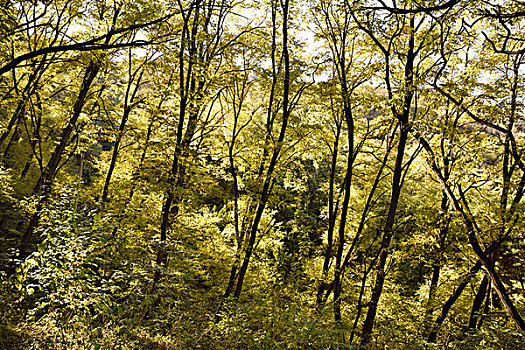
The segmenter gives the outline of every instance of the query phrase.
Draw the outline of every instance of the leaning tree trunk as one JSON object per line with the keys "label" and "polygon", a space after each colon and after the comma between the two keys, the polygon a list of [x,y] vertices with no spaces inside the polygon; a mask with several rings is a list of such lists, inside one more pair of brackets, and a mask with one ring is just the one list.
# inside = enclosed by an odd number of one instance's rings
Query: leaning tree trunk
{"label": "leaning tree trunk", "polygon": [[101,199],[102,203],[108,202],[109,188],[111,178],[115,168],[120,146],[124,133],[129,116],[133,107],[135,98],[138,91],[143,74],[144,70],[141,71],[137,79],[135,87],[132,92],[130,91],[134,78],[138,72],[141,67],[139,67],[133,74],[129,73],[129,79],[126,91],[124,104],[124,108],[123,113],[118,132],[115,142],[110,163],[104,184],[103,191]]}
{"label": "leaning tree trunk", "polygon": [[[266,172],[264,183],[262,188],[254,218],[250,228],[249,237],[243,260],[238,273],[236,288],[233,295],[235,299],[239,299],[242,289],[244,280],[253,251],[260,221],[269,197],[271,184],[273,180],[273,173],[275,169],[284,140],[290,113],[289,99],[290,79],[290,62],[288,50],[288,20],[289,0],[284,0],[281,4],[283,13],[282,32],[282,55],[284,63],[283,101],[282,104],[282,121],[279,135],[276,144]],[[276,36],[275,24],[275,19],[274,21],[273,41]]]}
{"label": "leaning tree trunk", "polygon": [[38,203],[35,211],[31,218],[29,223],[22,237],[19,249],[19,253],[20,257],[24,258],[34,230],[40,219],[40,213],[49,193],[49,188],[55,176],[65,150],[71,139],[72,134],[86,101],[88,92],[95,78],[99,71],[101,66],[100,62],[96,62],[91,60],[85,72],[83,82],[73,108],[73,113],[67,125],[62,131],[58,144],[55,148],[46,167],[44,169],[33,190],[33,195],[40,195],[42,199]]}
{"label": "leaning tree trunk", "polygon": [[394,110],[394,116],[400,121],[400,134],[398,144],[396,160],[393,173],[391,199],[387,217],[384,228],[383,238],[381,244],[379,257],[377,265],[376,280],[370,300],[366,317],[362,329],[361,348],[365,348],[370,343],[379,300],[382,293],[385,277],[385,267],[389,248],[393,233],[393,228],[395,221],[395,217],[401,189],[401,180],[403,169],[403,161],[409,130],[409,120],[410,110],[414,93],[413,86],[413,74],[414,62],[416,54],[414,50],[414,19],[410,19],[410,33],[404,77],[407,90],[405,95],[402,113],[396,115]]}

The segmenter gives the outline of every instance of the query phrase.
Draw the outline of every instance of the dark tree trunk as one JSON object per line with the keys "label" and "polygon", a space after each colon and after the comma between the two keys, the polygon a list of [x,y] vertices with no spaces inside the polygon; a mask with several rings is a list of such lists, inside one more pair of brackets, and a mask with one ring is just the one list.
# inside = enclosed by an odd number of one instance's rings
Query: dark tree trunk
{"label": "dark tree trunk", "polygon": [[382,291],[385,279],[385,267],[391,240],[393,232],[393,228],[395,220],[395,215],[400,194],[400,182],[402,170],[402,164],[408,133],[408,124],[402,123],[397,155],[393,177],[391,201],[387,218],[385,225],[384,230],[377,267],[376,280],[368,306],[367,316],[363,325],[361,347],[365,347],[370,343],[373,329],[374,322],[377,311],[377,307]]}
{"label": "dark tree trunk", "polygon": [[398,144],[397,153],[392,182],[392,190],[391,199],[386,222],[385,223],[383,237],[381,244],[379,257],[377,265],[376,281],[374,285],[362,331],[361,348],[366,348],[371,341],[372,332],[377,311],[377,307],[382,292],[385,279],[385,267],[393,231],[394,222],[401,189],[401,178],[403,170],[403,161],[409,130],[409,120],[410,110],[414,93],[413,88],[413,71],[415,55],[414,48],[414,19],[410,19],[410,34],[405,69],[405,85],[407,89],[401,114],[393,113],[400,123],[400,134]]}
{"label": "dark tree trunk", "polygon": [[0,135],[0,148],[11,132],[14,127],[18,127],[20,122],[24,116],[26,110],[27,104],[27,99],[36,91],[41,77],[44,72],[44,68],[46,61],[44,55],[44,59],[42,59],[38,65],[28,78],[28,80],[21,93],[20,99],[14,112],[7,126],[5,131]]}
{"label": "dark tree trunk", "polygon": [[[433,309],[433,305],[441,271],[441,259],[445,252],[448,233],[451,218],[447,217],[449,205],[448,204],[448,199],[445,192],[442,192],[442,197],[440,209],[441,209],[441,215],[439,235],[438,257],[432,262],[432,272],[425,314],[425,331],[428,332],[431,330],[431,320]],[[445,156],[444,162],[445,168],[445,178],[448,179],[449,175],[448,171],[449,167],[449,162],[447,157]]]}
{"label": "dark tree trunk", "polygon": [[434,323],[427,339],[428,342],[435,343],[436,341],[437,335],[442,324],[448,315],[448,313],[451,308],[461,295],[464,290],[471,280],[477,273],[481,269],[482,265],[481,262],[478,261],[471,269],[467,275],[463,279],[456,289],[443,306],[439,315]]}
{"label": "dark tree trunk", "polygon": [[337,212],[337,208],[334,204],[334,197],[335,177],[337,162],[339,143],[341,128],[342,123],[338,122],[336,126],[336,132],[331,160],[331,164],[329,182],[328,205],[328,218],[327,241],[327,245],[324,258],[321,281],[318,287],[316,302],[317,308],[324,304],[323,295],[324,292],[327,288],[327,281],[329,268],[332,257],[333,243],[333,236],[335,225],[335,220]]}
{"label": "dark tree trunk", "polygon": [[478,329],[481,329],[483,322],[484,316],[488,314],[490,306],[491,294],[491,290],[490,281],[488,281],[487,291],[485,301],[483,312],[480,316],[479,319],[477,326]]}
{"label": "dark tree trunk", "polygon": [[100,69],[100,63],[91,60],[85,72],[83,82],[73,108],[73,113],[67,125],[62,131],[58,144],[55,148],[48,163],[37,182],[33,190],[33,194],[38,195],[43,195],[22,237],[19,249],[20,257],[25,258],[27,249],[32,237],[33,232],[39,221],[40,217],[40,212],[47,197],[48,192],[54,178],[67,145],[70,143],[71,137],[77,121],[85,104],[88,92],[94,80]]}
{"label": "dark tree trunk", "polygon": [[[115,168],[120,146],[121,141],[123,137],[127,122],[132,109],[135,104],[135,99],[140,86],[144,70],[144,65],[147,61],[147,59],[132,72],[132,60],[131,49],[130,51],[129,57],[128,80],[124,101],[124,109],[117,136],[115,142],[110,163],[105,181],[101,200],[103,204],[109,201],[108,194],[109,196],[109,187],[112,175]],[[135,86],[131,92],[131,87],[134,82]]]}
{"label": "dark tree trunk", "polygon": [[116,163],[118,155],[120,144],[129,115],[131,109],[126,105],[121,121],[118,133],[117,138],[114,145],[111,159],[110,163],[104,184],[103,191],[101,199],[103,203],[108,202],[109,187],[112,175],[115,168]]}
{"label": "dark tree trunk", "polygon": [[488,279],[486,275],[484,275],[474,299],[473,302],[470,315],[469,320],[468,328],[473,329],[477,328],[477,324],[480,317],[480,311],[487,292],[487,288],[489,283]]}
{"label": "dark tree trunk", "polygon": [[[151,290],[155,289],[161,277],[161,268],[166,268],[168,261],[166,247],[167,233],[169,229],[171,217],[178,215],[182,198],[180,191],[183,187],[186,170],[185,161],[189,154],[189,147],[196,128],[201,106],[202,92],[205,82],[196,80],[195,66],[198,60],[197,55],[197,33],[202,20],[201,13],[204,6],[202,2],[197,1],[194,8],[188,9],[183,15],[183,24],[180,47],[178,55],[179,63],[179,91],[180,95],[179,114],[174,155],[172,165],[168,175],[167,188],[161,214],[160,243],[156,259],[157,268],[155,272]],[[192,11],[194,11],[193,20],[190,27],[190,19]],[[185,58],[187,52],[190,58]],[[186,122],[186,131],[183,130]]]}
{"label": "dark tree trunk", "polygon": [[[244,257],[238,273],[237,284],[233,295],[235,299],[238,299],[241,293],[245,276],[248,268],[249,263],[253,250],[258,230],[259,224],[270,194],[270,189],[273,177],[273,173],[277,163],[284,139],[290,113],[289,100],[290,76],[290,63],[288,49],[288,20],[289,0],[284,0],[281,4],[283,13],[282,32],[282,55],[284,62],[283,102],[282,103],[282,122],[280,132],[267,169],[263,186],[249,234],[249,238]],[[274,20],[274,25],[273,40],[275,41],[276,34],[275,27],[275,17]]]}
{"label": "dark tree trunk", "polygon": [[352,344],[354,338],[356,333],[358,323],[362,313],[363,307],[363,299],[366,285],[366,281],[370,272],[373,268],[375,261],[375,259],[371,261],[368,267],[365,268],[363,272],[357,305],[356,308],[356,313],[349,340],[349,344]]}
{"label": "dark tree trunk", "polygon": [[341,300],[340,298],[342,290],[341,275],[342,277],[342,260],[345,241],[345,232],[350,196],[353,170],[354,156],[354,124],[350,106],[348,101],[349,97],[345,84],[343,84],[343,93],[346,100],[344,103],[344,115],[348,131],[348,151],[347,166],[344,183],[344,196],[341,208],[341,215],[338,232],[338,235],[335,267],[334,272],[334,319],[336,323],[341,323]]}

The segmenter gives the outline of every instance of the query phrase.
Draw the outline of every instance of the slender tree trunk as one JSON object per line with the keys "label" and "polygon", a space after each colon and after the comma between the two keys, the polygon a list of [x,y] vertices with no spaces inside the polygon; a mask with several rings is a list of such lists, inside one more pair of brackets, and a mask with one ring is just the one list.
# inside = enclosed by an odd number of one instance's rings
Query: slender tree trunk
{"label": "slender tree trunk", "polygon": [[[27,135],[30,139],[30,145],[31,151],[23,169],[20,176],[20,180],[24,180],[28,173],[34,156],[36,152],[36,147],[38,142],[40,142],[40,134],[41,120],[40,116],[37,118],[35,130],[33,132],[33,136]],[[40,107],[40,114],[41,112],[42,111]]]}
{"label": "slender tree trunk", "polygon": [[[0,136],[0,146],[3,144],[8,137],[14,127],[18,127],[18,125],[22,117],[25,112],[25,101],[21,100],[18,104],[16,109],[8,124],[6,129]],[[4,158],[6,152],[4,150]]]}
{"label": "slender tree trunk", "polygon": [[481,329],[483,322],[484,316],[488,314],[490,306],[491,294],[491,288],[490,281],[488,281],[487,290],[484,306],[483,313],[480,315],[478,325],[477,323],[477,328],[480,329]]}
{"label": "slender tree trunk", "polygon": [[[41,136],[40,132],[41,130],[42,114],[43,113],[42,102],[40,96],[37,91],[36,95],[37,99],[34,105],[36,108],[31,109],[32,113],[32,117],[33,123],[32,122],[33,129],[31,133],[28,127],[26,131],[31,151],[23,169],[20,176],[20,181],[24,180],[31,166],[33,158],[37,153],[37,144],[41,146]],[[42,163],[42,157],[37,156],[39,167],[42,172],[43,168]],[[40,146],[39,149],[41,150]]]}
{"label": "slender tree trunk", "polygon": [[334,319],[336,323],[341,323],[341,300],[340,298],[342,290],[341,275],[342,277],[342,260],[345,241],[345,233],[351,189],[353,171],[354,155],[354,123],[350,105],[348,100],[349,98],[347,89],[343,88],[343,93],[346,100],[344,103],[344,115],[348,131],[348,147],[347,166],[344,183],[344,196],[341,208],[341,215],[338,232],[338,242],[336,254],[336,259],[334,273]]}
{"label": "slender tree trunk", "polygon": [[20,124],[16,125],[11,137],[5,149],[3,154],[2,159],[6,160],[9,153],[14,143],[18,143],[20,140],[21,131],[20,128]]}
{"label": "slender tree trunk", "polygon": [[440,274],[441,266],[439,262],[433,262],[432,269],[431,280],[429,288],[429,291],[427,299],[425,314],[425,325],[429,325],[430,318],[432,315],[433,308],[432,304],[435,298],[435,294],[437,289]]}
{"label": "slender tree trunk", "polygon": [[[237,270],[241,261],[241,254],[246,230],[245,230],[243,222],[243,227],[240,226],[239,213],[239,189],[237,169],[235,163],[234,151],[237,138],[242,130],[243,126],[239,126],[240,118],[243,107],[244,101],[246,97],[248,89],[247,80],[248,82],[248,75],[245,75],[240,91],[240,96],[235,95],[235,92],[232,92],[232,101],[234,113],[233,112],[234,122],[231,140],[228,147],[228,156],[230,168],[230,172],[233,180],[232,188],[232,192],[234,204],[233,213],[234,211],[234,226],[236,241],[236,249],[234,261],[231,268],[228,285],[222,299],[216,314],[216,320],[217,322],[220,318],[219,312],[225,299],[229,298],[234,288],[237,275]],[[236,104],[236,97],[238,97],[238,105]]]}
{"label": "slender tree trunk", "polygon": [[[263,186],[253,221],[251,225],[248,244],[245,253],[242,264],[238,272],[237,283],[234,294],[234,298],[238,299],[241,293],[245,276],[248,268],[249,263],[253,250],[258,230],[259,224],[270,194],[270,187],[273,179],[273,175],[283,143],[290,113],[289,106],[290,70],[290,63],[288,51],[288,18],[289,0],[285,0],[280,4],[283,12],[282,35],[282,54],[284,62],[283,102],[282,103],[282,122],[280,131],[266,174]],[[276,35],[274,21],[274,34],[273,32],[274,41]]]}
{"label": "slender tree trunk", "polygon": [[27,175],[31,167],[31,162],[33,158],[33,153],[30,153],[28,158],[22,171],[20,176],[20,180],[23,181]]}
{"label": "slender tree trunk", "polygon": [[[145,140],[144,147],[142,151],[138,166],[135,170],[133,174],[133,179],[135,180],[132,185],[129,192],[128,197],[128,204],[132,199],[133,198],[136,186],[136,181],[138,177],[142,172],[144,167],[144,163],[148,149],[155,120],[154,115],[149,122]],[[162,104],[162,100],[159,104],[158,110],[160,110]]]}
{"label": "slender tree trunk", "polygon": [[442,324],[448,315],[448,313],[451,308],[461,295],[464,290],[471,280],[477,273],[481,269],[482,265],[481,262],[478,261],[470,270],[468,274],[463,278],[461,283],[458,285],[453,293],[445,303],[443,306],[439,315],[434,323],[427,339],[428,342],[435,343],[437,338],[437,335]]}
{"label": "slender tree trunk", "polygon": [[349,340],[349,344],[352,344],[353,340],[355,336],[359,320],[361,316],[363,308],[363,299],[365,292],[367,278],[375,263],[375,259],[371,261],[368,267],[364,269],[362,278],[361,279],[361,284],[356,309],[356,313]]}
{"label": "slender tree trunk", "polygon": [[321,281],[317,291],[316,306],[319,307],[324,304],[323,295],[324,292],[327,288],[327,284],[326,280],[328,277],[328,271],[332,257],[333,243],[333,234],[334,232],[337,207],[334,207],[334,197],[335,177],[337,162],[339,143],[341,128],[342,123],[337,122],[335,138],[333,145],[333,150],[331,160],[331,164],[329,182],[328,205],[329,210],[327,236],[327,245],[324,258]]}
{"label": "slender tree trunk", "polygon": [[413,69],[415,56],[414,47],[414,18],[410,19],[410,35],[408,45],[407,57],[405,67],[405,82],[406,90],[402,114],[396,116],[400,123],[400,132],[392,182],[392,191],[390,204],[384,230],[377,267],[376,280],[373,289],[362,331],[361,348],[365,348],[370,343],[379,300],[381,295],[385,279],[385,267],[393,231],[394,222],[401,189],[401,178],[403,170],[403,161],[407,139],[409,131],[409,118],[413,95]]}
{"label": "slender tree trunk", "polygon": [[[343,254],[345,242],[345,235],[353,172],[353,166],[355,158],[354,135],[354,121],[352,113],[350,99],[351,91],[348,85],[346,70],[346,37],[347,33],[345,29],[342,35],[342,40],[340,54],[338,61],[342,100],[343,100],[343,114],[347,129],[348,154],[347,157],[347,166],[344,183],[344,195],[341,210],[341,214],[338,232],[338,244],[335,258],[334,279],[334,321],[341,324],[341,303],[342,283],[341,279],[342,275]],[[348,20],[348,14],[345,12],[345,24]]]}
{"label": "slender tree trunk", "polygon": [[121,121],[118,134],[114,144],[113,149],[112,155],[110,163],[104,184],[101,200],[104,203],[108,202],[109,187],[112,175],[115,168],[116,162],[118,155],[120,145],[129,114],[131,110],[128,106],[124,109],[124,112]]}
{"label": "slender tree trunk", "polygon": [[[20,99],[14,112],[7,126],[5,131],[0,135],[0,148],[11,132],[14,127],[18,128],[20,122],[25,114],[27,103],[29,103],[25,100],[29,98],[36,90],[38,86],[38,83],[44,71],[45,61],[45,55],[36,68],[31,74],[28,78],[28,80],[20,96]],[[6,153],[8,153],[4,151],[4,158]]]}
{"label": "slender tree trunk", "polygon": [[381,244],[380,253],[377,265],[376,281],[373,289],[371,298],[368,307],[367,315],[363,326],[361,347],[366,347],[370,342],[375,318],[377,311],[377,307],[382,291],[385,279],[385,267],[389,248],[393,232],[393,228],[395,220],[395,215],[400,194],[400,182],[402,170],[402,164],[408,133],[408,124],[403,124],[401,128],[397,155],[393,177],[391,201],[387,218],[384,229],[383,239]]}
{"label": "slender tree trunk", "polygon": [[480,310],[486,295],[487,291],[488,284],[488,279],[486,275],[484,275],[474,299],[473,302],[470,315],[469,320],[468,328],[473,329],[477,328],[478,319],[480,318]]}
{"label": "slender tree trunk", "polygon": [[[198,81],[195,77],[195,66],[197,62],[197,36],[201,18],[202,1],[197,1],[194,8],[190,8],[183,15],[183,24],[180,47],[178,55],[179,63],[179,92],[180,96],[179,109],[179,116],[173,161],[168,177],[166,194],[161,213],[160,244],[157,254],[156,261],[157,268],[155,272],[151,289],[155,289],[161,277],[161,268],[167,266],[167,254],[165,245],[171,217],[177,215],[180,208],[180,202],[182,198],[180,191],[184,182],[185,168],[184,161],[189,152],[189,146],[196,127],[201,105],[199,101],[202,99],[202,89],[205,81]],[[190,17],[194,10],[193,21],[190,29]],[[187,121],[186,131],[184,133],[184,125]],[[185,58],[187,52],[190,58]]]}
{"label": "slender tree trunk", "polygon": [[43,204],[47,199],[49,188],[55,176],[66,147],[70,142],[71,137],[77,121],[85,104],[88,92],[94,80],[100,69],[100,63],[91,60],[85,72],[83,82],[73,108],[73,113],[67,125],[62,131],[58,144],[55,148],[48,163],[37,182],[33,190],[33,194],[38,195],[43,195],[22,237],[19,252],[20,257],[24,258],[34,230],[38,223],[40,218],[40,211],[42,210]]}
{"label": "slender tree trunk", "polygon": [[[391,145],[387,145],[387,149],[379,169],[376,175],[374,182],[370,191],[367,198],[361,217],[358,228],[351,244],[346,254],[345,258],[341,267],[341,274],[343,274],[350,264],[353,251],[357,245],[360,237],[363,231],[369,212],[373,205],[373,199],[380,182],[383,177],[383,172],[387,164],[390,153],[393,148],[393,141]],[[326,287],[326,291],[324,296],[321,300],[325,303],[334,288],[334,280]],[[392,140],[396,133],[396,128],[392,133]]]}
{"label": "slender tree trunk", "polygon": [[[409,130],[408,119],[413,93],[409,88],[405,97],[404,109],[403,113],[399,118],[401,124],[401,128],[399,134],[399,140],[397,148],[397,154],[392,183],[392,193],[387,219],[385,224],[377,268],[376,280],[368,306],[368,310],[364,324],[361,339],[361,347],[364,348],[369,344],[372,338],[372,332],[377,311],[377,305],[382,292],[385,279],[385,268],[388,251],[392,237],[397,205],[401,191],[401,176],[403,169],[403,159]],[[412,32],[409,41],[409,46],[405,71],[405,79],[407,87],[411,87],[413,79],[414,49],[414,37]],[[411,28],[413,29],[414,22],[412,18],[411,23]]]}
{"label": "slender tree trunk", "polygon": [[[115,168],[120,146],[121,141],[123,137],[127,122],[135,101],[136,95],[140,86],[144,71],[143,67],[147,60],[132,72],[132,57],[131,50],[129,56],[128,81],[124,101],[124,109],[117,136],[114,146],[110,163],[104,184],[101,202],[105,203],[109,201],[108,194],[109,196],[109,187],[112,175]],[[134,81],[135,85],[133,91],[130,90]],[[135,82],[135,77],[137,77],[136,82]]]}
{"label": "slender tree trunk", "polygon": [[[441,268],[441,259],[445,251],[446,237],[447,239],[450,222],[450,218],[448,216],[448,199],[445,193],[443,191],[440,209],[441,209],[441,216],[439,234],[438,258],[432,262],[432,273],[425,314],[425,328],[426,332],[430,331],[431,323],[430,318],[431,320],[433,309],[433,305],[438,285]],[[445,158],[445,168],[448,169],[448,158]],[[446,176],[448,179],[448,170]]]}

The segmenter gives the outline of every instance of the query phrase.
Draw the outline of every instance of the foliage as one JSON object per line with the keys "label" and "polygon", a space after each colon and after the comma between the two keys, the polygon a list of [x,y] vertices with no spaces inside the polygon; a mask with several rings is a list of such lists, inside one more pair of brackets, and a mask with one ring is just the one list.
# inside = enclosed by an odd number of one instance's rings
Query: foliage
{"label": "foliage", "polygon": [[523,195],[525,191],[523,4],[518,1],[396,1],[247,1],[205,0],[156,1],[13,0],[0,3],[0,349],[522,349],[525,308]]}

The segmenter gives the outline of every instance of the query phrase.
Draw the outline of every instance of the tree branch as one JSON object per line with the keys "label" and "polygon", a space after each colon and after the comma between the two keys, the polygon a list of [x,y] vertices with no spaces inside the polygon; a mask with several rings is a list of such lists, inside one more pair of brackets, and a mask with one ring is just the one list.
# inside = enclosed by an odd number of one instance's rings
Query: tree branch
{"label": "tree branch", "polygon": [[387,6],[383,0],[379,0],[382,6],[366,7],[366,9],[377,10],[385,10],[391,13],[396,14],[407,14],[428,13],[448,9],[454,6],[459,3],[459,0],[450,0],[440,5],[425,7],[418,6],[418,7],[411,9],[402,9],[400,8]]}
{"label": "tree branch", "polygon": [[110,38],[114,35],[129,32],[133,30],[147,27],[164,21],[175,15],[173,13],[152,21],[140,24],[135,24],[114,30],[110,30],[107,34],[82,42],[70,44],[46,47],[18,56],[0,68],[0,75],[10,71],[18,66],[25,61],[33,58],[51,53],[70,51],[91,51],[103,49],[107,50],[107,49],[138,46],[144,46],[152,43],[148,41],[137,41],[128,43],[114,44],[96,44],[101,41]]}

